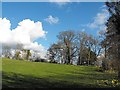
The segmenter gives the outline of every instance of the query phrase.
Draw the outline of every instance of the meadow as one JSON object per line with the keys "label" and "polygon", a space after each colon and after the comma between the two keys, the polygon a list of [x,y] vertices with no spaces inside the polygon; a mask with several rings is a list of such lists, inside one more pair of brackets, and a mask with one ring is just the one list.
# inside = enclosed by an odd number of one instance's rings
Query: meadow
{"label": "meadow", "polygon": [[56,64],[40,62],[33,62],[27,61],[13,60],[5,58],[3,58],[2,61],[2,87],[5,88],[113,88],[114,86],[110,84],[104,84],[109,81],[110,82],[114,79],[118,78],[117,77],[115,73],[106,72],[102,72],[98,71],[98,67],[94,66],[80,66],[70,65]]}

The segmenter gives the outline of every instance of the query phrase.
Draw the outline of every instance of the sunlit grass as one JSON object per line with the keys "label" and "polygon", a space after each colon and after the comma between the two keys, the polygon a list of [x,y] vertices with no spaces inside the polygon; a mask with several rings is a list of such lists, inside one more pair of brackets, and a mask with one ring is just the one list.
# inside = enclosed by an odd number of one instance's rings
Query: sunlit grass
{"label": "sunlit grass", "polygon": [[87,88],[92,87],[96,88],[105,87],[113,87],[111,86],[97,83],[98,80],[112,80],[116,78],[116,75],[113,73],[103,72],[99,72],[95,69],[98,69],[94,66],[77,66],[71,65],[55,64],[49,63],[35,62],[23,61],[17,60],[3,59],[2,62],[3,80],[3,87],[44,87],[42,88],[50,87],[54,88],[55,87],[69,87],[67,88],[74,87],[89,87]]}

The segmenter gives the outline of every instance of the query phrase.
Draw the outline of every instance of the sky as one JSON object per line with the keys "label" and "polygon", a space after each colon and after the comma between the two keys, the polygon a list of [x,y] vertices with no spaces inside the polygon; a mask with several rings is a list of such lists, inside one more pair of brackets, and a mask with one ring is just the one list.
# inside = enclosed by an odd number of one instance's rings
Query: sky
{"label": "sky", "polygon": [[[105,25],[104,25],[107,20],[107,19],[109,16],[109,14],[104,3],[105,2],[68,2],[64,3],[56,2],[3,2],[2,5],[2,17],[0,20],[0,35],[2,39],[0,39],[0,43],[9,44],[9,45],[13,45],[13,43],[19,43],[19,42],[23,44],[25,48],[37,50],[41,49],[41,52],[43,52],[49,48],[51,44],[55,43],[57,41],[57,37],[56,36],[60,33],[58,32],[69,30],[79,31],[83,31],[96,37],[97,36],[99,31],[101,30],[105,30]],[[4,28],[4,32],[3,30]],[[7,35],[6,33],[7,31]]]}

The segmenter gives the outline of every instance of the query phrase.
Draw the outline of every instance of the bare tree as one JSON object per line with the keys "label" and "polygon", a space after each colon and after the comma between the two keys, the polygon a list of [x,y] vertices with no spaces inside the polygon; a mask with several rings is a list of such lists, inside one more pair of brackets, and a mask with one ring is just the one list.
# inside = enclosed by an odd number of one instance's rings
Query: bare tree
{"label": "bare tree", "polygon": [[80,65],[82,64],[82,60],[85,52],[85,46],[86,38],[87,34],[84,32],[78,32],[77,37],[78,41],[77,41],[78,55],[78,60],[77,64]]}
{"label": "bare tree", "polygon": [[99,45],[97,39],[94,39],[93,36],[91,36],[84,32],[75,33],[74,31],[63,31],[65,32],[60,32],[58,36],[57,36],[58,38],[58,42],[54,44],[52,44],[50,48],[48,50],[51,56],[50,55],[50,59],[60,61],[62,62],[60,63],[73,64],[74,60],[75,62],[76,60],[78,65],[83,64],[86,62],[87,65],[88,63],[88,65],[94,62],[95,61],[98,54],[95,53],[99,53],[99,50],[97,50],[99,46],[97,45]]}
{"label": "bare tree", "polygon": [[49,58],[51,61],[52,62],[59,61],[62,56],[61,48],[60,44],[52,44],[50,48],[48,50],[50,55]]}
{"label": "bare tree", "polygon": [[9,58],[11,54],[10,51],[11,47],[7,45],[3,45],[5,46],[2,46],[2,55],[6,56],[5,57]]}
{"label": "bare tree", "polygon": [[74,31],[63,31],[65,32],[60,32],[58,36],[57,36],[60,43],[64,44],[62,45],[65,49],[64,50],[66,54],[64,55],[66,55],[66,59],[65,63],[70,64],[74,63],[73,62],[73,58],[75,54],[76,50],[75,49],[75,42],[76,36]]}
{"label": "bare tree", "polygon": [[18,43],[16,46],[15,54],[14,58],[15,56],[15,59],[20,59],[20,53],[21,55],[20,51],[21,51],[23,47],[22,48],[23,45]]}
{"label": "bare tree", "polygon": [[100,46],[98,43],[98,41],[95,37],[94,39],[92,35],[88,35],[88,34],[84,32],[80,32],[76,35],[78,36],[77,40],[78,38],[77,42],[78,40],[77,48],[78,46],[78,65],[81,64],[82,64],[83,59],[82,61],[83,58],[86,59],[85,62],[86,60],[88,65],[92,63],[96,60],[97,55],[99,54],[100,50],[98,47]]}

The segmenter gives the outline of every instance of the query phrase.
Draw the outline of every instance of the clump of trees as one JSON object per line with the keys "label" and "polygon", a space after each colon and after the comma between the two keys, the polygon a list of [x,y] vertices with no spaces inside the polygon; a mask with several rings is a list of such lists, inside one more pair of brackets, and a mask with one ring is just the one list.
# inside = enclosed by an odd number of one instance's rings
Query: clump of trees
{"label": "clump of trees", "polygon": [[68,64],[73,64],[75,61],[77,64],[78,65],[94,65],[98,55],[100,54],[101,48],[100,43],[99,45],[99,40],[91,35],[86,34],[88,33],[82,32],[77,32],[69,30],[67,31],[60,32],[58,36],[57,35],[58,41],[56,43],[52,44],[50,48],[48,49],[50,57],[48,58],[51,60],[59,62],[57,63]]}
{"label": "clump of trees", "polygon": [[[22,45],[21,44],[17,44],[16,47],[15,46],[13,50],[10,46],[6,45],[4,45],[2,49],[2,55],[4,55],[4,57],[18,60],[25,59],[25,60],[29,60],[29,58],[31,55],[31,53],[29,49],[23,49]],[[12,53],[12,51],[13,51],[13,52]],[[14,53],[14,54],[13,55],[13,53]]]}
{"label": "clump of trees", "polygon": [[10,47],[6,45],[7,46],[2,47],[2,55],[3,55],[8,58],[11,56],[10,49]]}
{"label": "clump of trees", "polygon": [[32,50],[23,48],[23,45],[18,43],[19,44],[17,44],[14,46],[13,47],[9,45],[3,45],[2,48],[2,53],[1,57],[3,57],[16,60],[25,60],[35,62],[47,62],[47,60],[46,59],[41,57],[40,53],[37,51]]}

